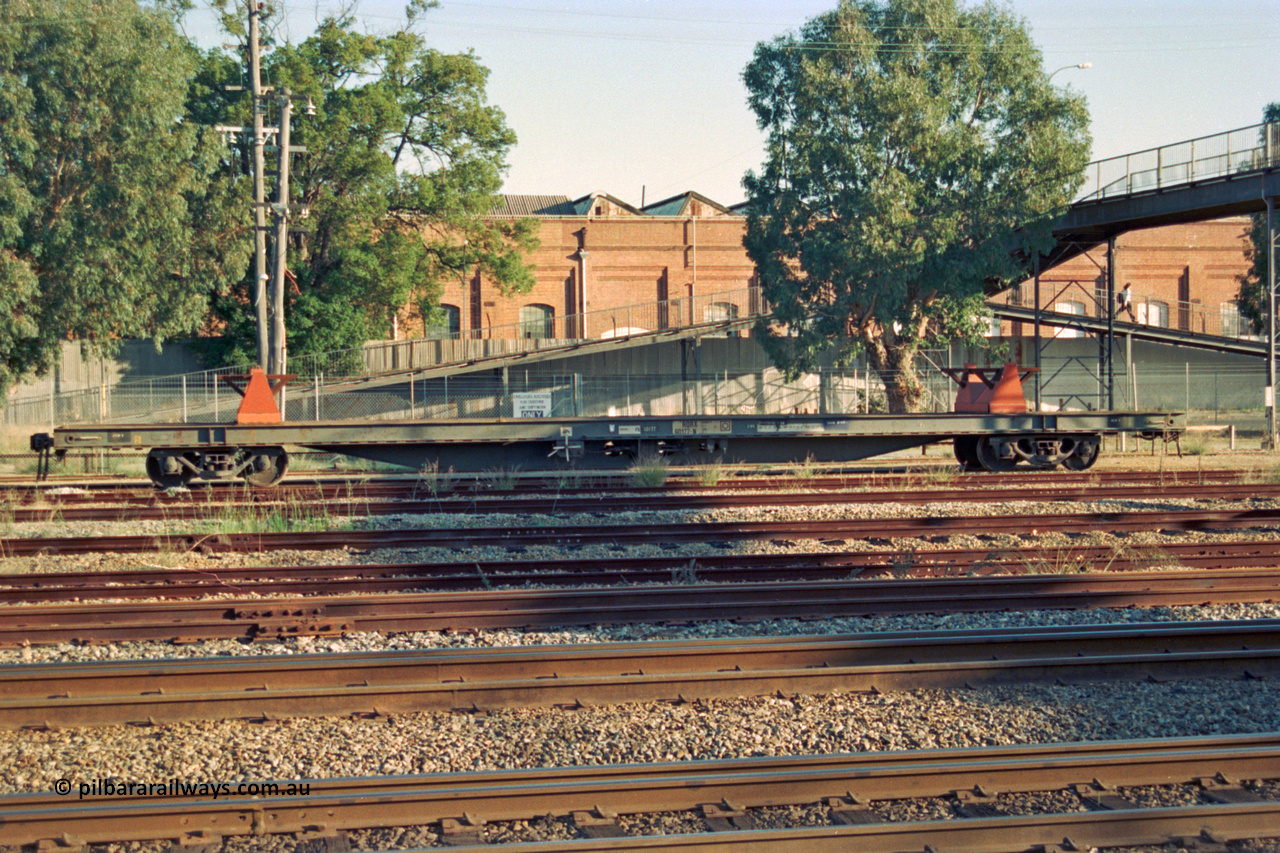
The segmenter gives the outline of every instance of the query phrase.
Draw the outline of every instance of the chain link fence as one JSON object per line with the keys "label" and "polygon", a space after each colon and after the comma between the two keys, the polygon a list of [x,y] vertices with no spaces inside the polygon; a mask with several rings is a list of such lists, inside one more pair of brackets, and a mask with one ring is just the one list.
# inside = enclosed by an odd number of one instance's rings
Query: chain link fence
{"label": "chain link fence", "polygon": [[[409,373],[392,378],[331,380],[319,374],[286,386],[283,393],[285,419],[292,421],[375,419],[509,418],[516,415],[515,394],[549,394],[551,417],[595,417],[647,415],[857,414],[887,410],[880,375],[861,369],[821,371],[789,381],[776,369],[746,372],[722,371],[691,377],[636,373],[603,376],[512,370],[505,379],[495,371],[450,377],[422,378]],[[233,423],[241,397],[220,378],[220,370],[87,391],[11,402],[3,411],[6,427],[46,429],[53,425],[81,423]],[[1117,409],[1185,410],[1218,420],[1261,412],[1265,367],[1162,362],[1115,366],[1114,401]],[[1044,409],[1106,409],[1107,395],[1095,358],[1044,359],[1041,398]],[[956,391],[952,379],[926,362],[918,373],[924,387],[921,411],[950,412]],[[1033,401],[1032,380],[1027,380],[1026,397]]]}
{"label": "chain link fence", "polygon": [[[285,392],[286,399],[312,400],[311,404],[288,402],[287,416],[314,417],[318,410],[327,418],[375,417],[404,407],[393,404],[399,392],[380,390],[397,384],[408,385],[407,373],[527,354],[567,351],[589,341],[620,340],[676,330],[714,330],[732,327],[726,334],[746,336],[745,322],[768,312],[758,287],[744,288],[563,316],[541,315],[521,322],[474,329],[437,329],[418,339],[370,343],[361,347],[289,359],[288,372],[297,377]],[[11,399],[2,410],[5,426],[46,426],[67,423],[231,422],[234,418],[240,397],[226,379],[247,375],[250,365],[245,365],[60,392],[55,391]],[[343,387],[356,380],[364,385],[360,392],[349,392]]]}

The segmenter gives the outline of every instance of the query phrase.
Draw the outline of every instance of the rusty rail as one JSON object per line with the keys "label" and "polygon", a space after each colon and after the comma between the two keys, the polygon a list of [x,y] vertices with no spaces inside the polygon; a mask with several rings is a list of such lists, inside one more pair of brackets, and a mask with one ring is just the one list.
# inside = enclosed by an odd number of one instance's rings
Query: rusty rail
{"label": "rusty rail", "polygon": [[[62,642],[104,642],[129,640],[268,639],[361,632],[377,633],[691,621],[701,619],[750,621],[777,618],[823,618],[861,615],[976,611],[1170,606],[1276,601],[1280,569],[1107,573],[864,580],[710,584],[686,564],[692,583],[603,588],[474,590],[461,592],[225,599],[177,602],[37,604],[9,610],[0,624],[0,646]],[[476,587],[480,578],[472,575],[467,582]]]}
{"label": "rusty rail", "polygon": [[788,693],[953,688],[968,684],[1098,680],[1122,678],[1259,677],[1280,672],[1280,619],[1255,621],[1112,625],[1088,628],[907,633],[841,636],[626,643],[349,654],[9,666],[0,668],[0,727],[13,728],[224,718],[250,718],[615,703]]}
{"label": "rusty rail", "polygon": [[[1139,571],[1161,566],[1206,570],[1280,566],[1280,539],[1260,539],[1245,541],[1174,543],[1143,547],[1061,546],[917,549],[905,546],[896,550],[770,554],[732,554],[685,557],[622,557],[606,559],[575,559],[225,567],[208,569],[187,567],[0,574],[0,602],[30,604],[38,602],[196,598],[212,594],[338,596],[350,594],[471,590],[525,585],[592,586],[676,581],[687,584],[744,583],[985,575]],[[1164,583],[1171,579],[1146,574],[1143,578]]]}
{"label": "rusty rail", "polygon": [[[1009,487],[991,489],[927,487],[906,491],[862,491],[832,490],[797,492],[776,491],[684,494],[657,493],[581,496],[551,494],[537,497],[450,496],[389,499],[335,495],[324,499],[322,512],[355,517],[427,514],[523,514],[699,510],[767,506],[821,506],[836,504],[897,503],[903,504],[952,503],[1097,501],[1106,499],[1197,498],[1236,500],[1280,497],[1280,485],[1232,484],[1171,484],[1157,488],[1144,484],[1093,486],[1076,485]],[[70,521],[109,521],[217,519],[234,512],[246,515],[314,516],[320,503],[300,497],[291,502],[258,500],[249,502],[153,501],[147,504],[63,505],[59,501],[48,507],[21,507],[9,510],[15,522]]]}
{"label": "rusty rail", "polygon": [[650,524],[537,527],[507,527],[497,531],[475,528],[323,531],[319,532],[182,534],[92,537],[0,538],[0,556],[110,552],[129,553],[157,551],[256,552],[285,549],[348,549],[544,545],[639,544],[777,539],[791,541],[804,539],[914,537],[929,534],[954,534],[995,529],[1012,534],[1107,531],[1117,533],[1157,530],[1202,530],[1268,528],[1280,527],[1280,510],[1195,510],[1148,512],[1106,512],[1063,514],[1015,514],[772,522],[720,522],[667,525],[656,528]]}
{"label": "rusty rail", "polygon": [[[323,813],[328,831],[378,826],[411,826],[465,820],[471,824],[532,819],[549,814],[629,815],[648,812],[689,810],[727,802],[741,808],[826,802],[836,819],[856,811],[875,817],[866,803],[916,798],[946,797],[980,788],[1017,792],[1092,788],[1091,780],[1105,778],[1111,785],[1192,784],[1222,795],[1214,777],[1237,779],[1274,778],[1280,765],[1280,740],[1274,733],[1197,738],[866,753],[845,755],[766,758],[301,781],[309,792],[306,797],[222,798],[215,800],[151,795],[78,799],[46,792],[0,797],[0,845],[20,846],[66,833],[88,844],[173,838],[199,831],[208,840],[252,832],[297,833],[315,829],[315,814]],[[1202,819],[1217,814],[1201,810]],[[1106,815],[1091,810],[1094,820]]]}

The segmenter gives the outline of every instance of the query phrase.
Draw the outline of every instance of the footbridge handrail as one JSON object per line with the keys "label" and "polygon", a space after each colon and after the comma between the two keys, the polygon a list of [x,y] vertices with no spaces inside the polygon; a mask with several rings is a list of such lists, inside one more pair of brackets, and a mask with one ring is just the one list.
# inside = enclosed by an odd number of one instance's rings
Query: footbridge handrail
{"label": "footbridge handrail", "polygon": [[1280,123],[1272,122],[1255,125],[1091,162],[1086,167],[1086,184],[1077,204],[1180,186],[1273,168],[1280,164]]}

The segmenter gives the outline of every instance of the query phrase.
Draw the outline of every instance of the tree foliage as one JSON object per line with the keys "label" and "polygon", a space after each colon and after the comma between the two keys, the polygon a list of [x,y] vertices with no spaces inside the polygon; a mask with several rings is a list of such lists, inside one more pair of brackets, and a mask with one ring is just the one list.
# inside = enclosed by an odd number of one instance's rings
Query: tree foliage
{"label": "tree foliage", "polygon": [[[428,3],[413,3],[405,28],[384,37],[357,32],[354,19],[345,14],[322,21],[313,35],[298,44],[277,45],[264,59],[264,83],[313,103],[313,117],[296,110],[291,142],[308,150],[294,160],[291,177],[293,203],[308,205],[310,218],[293,223],[308,233],[293,238],[289,259],[293,282],[286,308],[290,357],[356,346],[370,339],[389,336],[393,314],[405,305],[416,305],[429,325],[444,282],[481,270],[505,292],[522,292],[534,286],[533,273],[522,254],[536,244],[532,223],[500,223],[483,218],[493,208],[514,136],[500,110],[486,102],[487,71],[471,53],[450,55],[431,49],[413,28]],[[219,306],[244,356],[254,337],[246,302],[251,283],[247,276],[236,298],[223,300]],[[249,123],[247,97],[231,100],[210,92],[209,98],[235,123]],[[239,70],[224,55],[206,56],[205,71],[210,80]],[[242,27],[230,5],[225,20],[233,30]]]}
{"label": "tree foliage", "polygon": [[124,337],[152,337],[160,340],[195,330],[205,316],[209,291],[242,273],[246,253],[228,211],[244,202],[231,197],[232,187],[216,179],[223,166],[221,145],[215,134],[183,120],[188,82],[195,70],[195,56],[165,6],[141,6],[137,0],[10,0],[0,6],[0,387],[56,363],[63,340],[80,340],[91,350],[108,353]]}
{"label": "tree foliage", "polygon": [[745,244],[780,325],[762,323],[758,330],[776,363],[792,372],[813,368],[820,354],[833,350],[840,361],[863,349],[886,385],[891,411],[911,411],[923,391],[912,367],[916,352],[929,342],[979,333],[985,291],[1022,275],[1011,250],[1034,251],[1049,246],[1051,221],[1079,188],[1090,145],[1084,99],[1052,86],[1024,23],[992,3],[969,8],[954,0],[841,0],[839,7],[808,22],[798,33],[759,44],[744,74],[750,105],[767,136],[767,159],[759,173],[747,173],[748,225]]}
{"label": "tree foliage", "polygon": [[[1254,329],[1265,331],[1269,312],[1268,283],[1270,279],[1270,254],[1268,250],[1269,239],[1265,213],[1256,213],[1252,218],[1246,255],[1250,263],[1249,269],[1240,279],[1240,290],[1238,300],[1240,314],[1253,325]],[[1274,102],[1265,106],[1262,121],[1266,124],[1280,123],[1280,102]],[[1269,132],[1265,127],[1262,134]],[[1261,145],[1266,139],[1259,139]]]}

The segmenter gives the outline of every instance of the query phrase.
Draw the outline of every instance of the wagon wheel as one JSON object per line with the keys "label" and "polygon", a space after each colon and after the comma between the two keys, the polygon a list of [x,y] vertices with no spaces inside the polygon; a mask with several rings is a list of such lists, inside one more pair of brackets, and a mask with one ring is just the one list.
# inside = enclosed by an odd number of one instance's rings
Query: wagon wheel
{"label": "wagon wheel", "polygon": [[976,451],[979,438],[971,436],[958,436],[953,439],[953,451],[956,459],[963,468],[968,471],[976,471],[984,469]]}
{"label": "wagon wheel", "polygon": [[1001,455],[1001,451],[1007,442],[991,437],[983,437],[976,440],[976,455],[980,464],[985,470],[993,472],[1000,472],[1012,470],[1017,464],[1018,459],[1015,455],[1007,459]]}
{"label": "wagon wheel", "polygon": [[184,486],[195,477],[195,472],[185,465],[178,463],[176,469],[166,464],[169,459],[177,459],[180,455],[158,450],[151,450],[148,454],[145,461],[145,470],[148,477],[158,488],[166,489]]}
{"label": "wagon wheel", "polygon": [[1092,467],[1099,457],[1100,443],[1097,437],[1090,437],[1078,441],[1074,452],[1062,462],[1064,468],[1074,471],[1083,471]]}
{"label": "wagon wheel", "polygon": [[288,467],[288,456],[283,448],[260,448],[248,451],[249,460],[241,475],[246,482],[255,487],[263,488],[276,485],[283,479]]}

